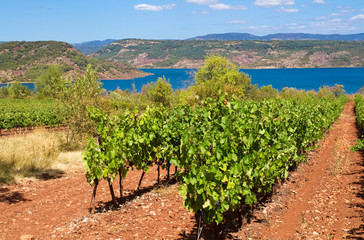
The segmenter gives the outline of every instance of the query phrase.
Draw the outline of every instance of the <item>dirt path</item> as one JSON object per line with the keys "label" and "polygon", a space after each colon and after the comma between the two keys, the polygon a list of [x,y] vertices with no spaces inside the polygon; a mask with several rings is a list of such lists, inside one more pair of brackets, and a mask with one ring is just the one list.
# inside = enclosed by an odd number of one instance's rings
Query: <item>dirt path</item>
{"label": "dirt path", "polygon": [[[61,176],[42,180],[25,180],[21,183],[7,186],[0,186],[0,239],[53,239],[193,239],[196,235],[196,225],[193,215],[184,208],[182,199],[178,194],[176,185],[159,188],[154,187],[157,175],[155,167],[146,175],[142,185],[142,193],[139,197],[135,192],[141,172],[131,172],[124,181],[124,194],[128,200],[116,210],[108,210],[110,198],[105,180],[101,185],[96,196],[98,213],[92,216],[87,213],[91,195],[91,188],[86,182],[82,168]],[[362,188],[364,187],[364,160],[362,154],[350,152],[349,147],[353,145],[357,136],[353,107],[353,103],[349,103],[338,120],[315,152],[311,153],[308,161],[297,168],[282,185],[278,187],[270,200],[258,206],[253,213],[251,224],[246,221],[241,229],[237,228],[237,220],[235,216],[227,216],[227,220],[221,227],[222,236],[231,239],[340,239],[344,238],[359,239],[364,238],[364,197]],[[203,238],[211,240],[210,229],[205,227]]]}
{"label": "dirt path", "polygon": [[[88,212],[92,190],[86,181],[83,170],[78,170],[55,179],[41,180],[25,180],[19,184],[0,187],[0,239],[33,239],[84,239],[115,239],[122,237],[121,239],[138,239],[138,236],[154,236],[158,239],[165,239],[167,235],[171,239],[175,239],[193,229],[194,225],[193,214],[189,213],[183,206],[183,200],[178,194],[176,184],[168,187],[155,187],[157,176],[157,169],[155,166],[143,179],[140,196],[135,191],[142,172],[132,171],[124,181],[124,189],[123,193],[127,200],[125,204],[121,205],[120,209],[110,210],[110,197],[108,187],[105,181],[101,182],[96,195],[97,205],[96,214],[91,216]],[[118,197],[119,193],[116,183],[114,189]],[[162,171],[162,177],[166,177],[166,171]]]}
{"label": "dirt path", "polygon": [[350,146],[354,145],[358,135],[354,112],[354,103],[348,103],[343,112],[323,141],[319,143],[319,148],[311,154],[306,164],[302,164],[277,191],[271,201],[255,212],[255,222],[244,227],[242,231],[246,237],[269,239],[340,239],[345,238],[364,239],[364,195],[363,191],[364,183],[364,157],[359,153],[354,153],[350,150]]}

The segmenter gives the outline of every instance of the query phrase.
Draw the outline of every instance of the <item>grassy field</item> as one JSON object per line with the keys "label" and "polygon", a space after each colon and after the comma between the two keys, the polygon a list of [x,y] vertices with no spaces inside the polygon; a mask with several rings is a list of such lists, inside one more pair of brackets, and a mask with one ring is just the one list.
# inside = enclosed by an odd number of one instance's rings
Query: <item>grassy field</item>
{"label": "grassy field", "polygon": [[65,153],[60,151],[60,141],[65,133],[41,132],[32,133],[23,135],[16,135],[0,138],[0,183],[5,183],[7,184],[15,182],[20,179],[26,177],[45,178],[58,176],[66,172],[71,168],[75,168],[75,166],[73,165],[82,166],[81,156],[81,152],[69,152]]}

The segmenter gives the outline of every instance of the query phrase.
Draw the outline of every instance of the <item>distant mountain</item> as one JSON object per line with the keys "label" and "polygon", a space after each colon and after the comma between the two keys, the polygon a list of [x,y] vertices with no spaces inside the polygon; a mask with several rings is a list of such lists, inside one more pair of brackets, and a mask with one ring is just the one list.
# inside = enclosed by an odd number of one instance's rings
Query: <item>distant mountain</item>
{"label": "distant mountain", "polygon": [[93,67],[97,67],[100,79],[122,79],[133,78],[146,75],[144,73],[132,67],[126,65],[122,63],[118,63],[91,58],[84,55],[69,44],[64,42],[50,41],[45,41],[27,42],[24,41],[20,42],[5,42],[0,44],[0,83],[10,82],[16,80],[34,82],[40,75],[44,73],[48,65],[53,64],[59,64],[64,72],[68,74],[74,75],[76,70],[78,72],[83,72],[90,63]]}
{"label": "distant mountain", "polygon": [[130,65],[139,68],[196,68],[202,66],[206,56],[210,54],[216,54],[227,58],[232,61],[238,66],[242,68],[305,68],[328,67],[364,67],[364,41],[326,41],[308,40],[286,41],[288,40],[271,41],[253,40],[255,41],[229,40],[222,41],[220,40],[154,40],[132,39],[123,39],[115,42],[88,56],[90,56],[100,59],[106,59],[117,62],[125,62]]}
{"label": "distant mountain", "polygon": [[222,34],[210,34],[203,36],[199,36],[192,38],[186,40],[259,40],[263,41],[280,40],[315,40],[338,41],[364,41],[364,33],[354,34],[343,35],[337,34],[330,34],[326,35],[322,34],[317,34],[295,33],[283,33],[271,34],[264,36],[258,36],[246,33],[226,33]]}
{"label": "distant mountain", "polygon": [[72,44],[74,48],[75,48],[80,51],[84,54],[87,55],[91,53],[93,53],[106,46],[113,42],[117,41],[113,39],[107,39],[105,40],[101,40],[103,41],[98,40]]}

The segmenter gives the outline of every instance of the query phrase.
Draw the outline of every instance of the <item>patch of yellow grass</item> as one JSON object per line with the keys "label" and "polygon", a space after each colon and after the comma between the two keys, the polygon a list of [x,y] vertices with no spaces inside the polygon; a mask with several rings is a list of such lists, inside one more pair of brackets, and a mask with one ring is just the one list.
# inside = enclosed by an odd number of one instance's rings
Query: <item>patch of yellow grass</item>
{"label": "patch of yellow grass", "polygon": [[59,134],[56,133],[40,132],[39,133],[35,133],[23,135],[18,135],[2,138],[0,140],[0,182],[11,183],[18,177],[31,177],[50,169],[57,159],[60,153],[59,148]]}
{"label": "patch of yellow grass", "polygon": [[59,155],[57,160],[53,166],[53,167],[68,173],[78,172],[79,171],[83,171],[84,168],[82,160],[82,151],[75,151],[73,152],[61,152]]}

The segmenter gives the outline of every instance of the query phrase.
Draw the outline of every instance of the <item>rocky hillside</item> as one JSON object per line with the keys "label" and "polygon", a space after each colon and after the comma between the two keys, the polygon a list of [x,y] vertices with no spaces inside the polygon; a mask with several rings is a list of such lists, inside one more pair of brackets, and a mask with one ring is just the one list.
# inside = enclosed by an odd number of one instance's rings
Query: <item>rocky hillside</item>
{"label": "rocky hillside", "polygon": [[206,55],[211,54],[217,54],[226,57],[242,68],[299,68],[334,67],[364,67],[364,41],[355,42],[351,41],[313,41],[309,40],[289,41],[264,41],[254,40],[248,41],[232,40],[228,41],[214,40],[156,40],[124,39],[112,43],[97,52],[89,55],[99,59],[106,59],[129,64],[134,67],[145,68],[193,68],[201,66]]}
{"label": "rocky hillside", "polygon": [[35,42],[5,42],[0,44],[0,82],[4,83],[18,80],[19,81],[27,81],[32,82],[44,72],[49,64],[59,64],[66,74],[74,75],[75,72],[83,72],[88,64],[90,64],[98,69],[100,79],[123,79],[132,78],[145,75],[146,74],[132,67],[126,65],[122,63],[118,63],[91,58],[84,55],[69,44],[64,42],[48,41],[37,41]]}

